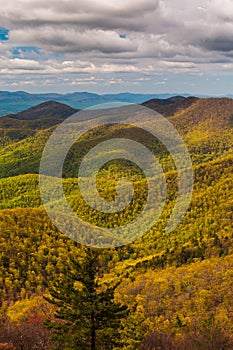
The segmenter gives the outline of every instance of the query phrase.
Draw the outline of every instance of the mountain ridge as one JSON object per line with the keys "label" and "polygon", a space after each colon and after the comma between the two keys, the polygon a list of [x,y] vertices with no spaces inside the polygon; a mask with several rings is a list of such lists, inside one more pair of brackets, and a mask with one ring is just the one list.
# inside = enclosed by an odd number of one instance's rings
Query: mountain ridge
{"label": "mountain ridge", "polygon": [[[174,125],[186,143],[189,151],[192,155],[193,161],[198,164],[204,161],[215,159],[220,155],[230,151],[232,144],[232,121],[233,99],[198,99],[187,106],[186,101],[182,99],[185,106],[182,110],[178,110],[173,116],[168,116],[168,120]],[[2,145],[2,149],[0,153],[0,159],[1,167],[0,176],[4,177],[17,175],[21,173],[34,173],[38,171],[38,165],[45,143],[56,124],[62,122],[62,119],[51,119],[48,124],[44,124],[46,119],[40,119],[31,121],[25,120],[19,120],[23,124],[23,128],[17,127],[11,127],[4,126],[4,118],[1,126],[1,117],[0,120],[0,142]],[[131,128],[122,131],[116,128],[106,128],[106,132],[99,141],[103,140],[108,136],[112,138],[124,135],[125,138],[135,137],[139,137],[148,147],[149,137]],[[74,147],[89,147],[97,139],[95,135],[90,134],[88,140]],[[75,157],[70,165],[70,169],[66,176],[75,173],[73,166],[78,161]],[[5,119],[8,124],[10,119],[14,122],[19,119],[9,118]],[[167,114],[170,111],[171,103],[164,107],[168,107]],[[177,100],[173,101],[176,107]],[[16,156],[21,153],[20,159]],[[169,159],[167,166],[170,166]]]}
{"label": "mountain ridge", "polygon": [[78,109],[75,109],[65,104],[59,102],[53,101],[47,101],[39,104],[16,114],[10,114],[5,117],[12,118],[22,120],[29,120],[42,119],[49,118],[64,119],[79,111]]}
{"label": "mountain ridge", "polygon": [[[163,99],[178,95],[178,93],[145,94],[141,94],[125,92],[116,94],[104,94],[102,95],[93,93],[85,92],[76,92],[64,94],[54,93],[48,93],[34,94],[22,91],[11,92],[5,91],[0,91],[0,116],[4,116],[9,114],[13,114],[17,113],[44,102],[51,100],[62,103],[70,105],[73,109],[83,109],[95,105],[112,102],[122,102],[140,104],[153,98],[158,98]],[[190,94],[183,94],[184,98],[190,96]],[[205,96],[199,96],[202,97],[207,97]]]}
{"label": "mountain ridge", "polygon": [[197,101],[198,99],[197,97],[191,96],[187,97],[181,96],[177,96],[171,97],[167,99],[152,99],[142,103],[142,105],[155,111],[167,117],[171,116],[178,112],[179,110],[183,110],[187,108]]}
{"label": "mountain ridge", "polygon": [[[136,140],[150,149],[161,164],[165,176],[167,187],[166,203],[160,217],[148,232],[141,226],[142,237],[128,245],[114,249],[102,249],[99,264],[103,272],[99,278],[103,287],[112,285],[119,281],[116,298],[133,309],[137,305],[136,313],[127,319],[133,332],[138,331],[138,324],[150,324],[151,328],[168,339],[178,339],[184,343],[178,343],[174,340],[172,347],[166,342],[155,342],[156,348],[171,349],[198,349],[189,345],[189,340],[202,336],[199,349],[207,349],[213,338],[218,340],[211,349],[233,349],[232,281],[233,261],[232,208],[233,199],[232,184],[232,172],[233,156],[232,152],[233,100],[224,98],[216,99],[200,99],[178,96],[164,100],[154,101],[150,107],[164,108],[164,113],[180,134],[188,149],[193,162],[194,184],[190,205],[183,219],[172,234],[166,232],[166,226],[173,210],[178,193],[178,176],[169,151],[141,129],[132,127],[120,128],[118,124],[91,130],[72,146],[64,162],[62,186],[67,202],[80,219],[99,227],[118,227],[126,224],[140,213],[145,204],[147,193],[146,180],[134,165],[119,161],[114,161],[99,169],[96,183],[98,191],[105,200],[115,199],[118,178],[126,177],[134,186],[134,199],[122,212],[109,214],[97,212],[88,206],[80,192],[77,180],[79,161],[96,145],[108,139],[122,137]],[[54,102],[45,104],[50,107],[47,111],[51,118],[45,118],[45,114],[33,119],[19,119],[12,117],[0,118],[0,217],[1,227],[0,290],[1,316],[8,321],[11,314],[11,328],[18,316],[20,321],[18,328],[34,334],[36,314],[32,308],[28,317],[32,328],[28,328],[26,314],[22,314],[25,305],[34,305],[35,296],[47,295],[48,287],[55,281],[65,280],[72,269],[71,261],[80,261],[84,253],[81,246],[60,232],[48,217],[41,200],[38,170],[45,143],[58,123],[62,122],[64,118],[56,119],[57,115],[50,115]],[[5,344],[9,323],[1,322],[0,343]],[[85,236],[85,232],[79,229],[76,237],[80,242]],[[58,201],[54,187],[53,205]],[[139,331],[146,337],[144,325]],[[95,246],[95,235],[90,243]],[[194,333],[200,324],[200,333]],[[38,318],[42,326],[44,319]],[[44,311],[41,302],[38,307]]]}

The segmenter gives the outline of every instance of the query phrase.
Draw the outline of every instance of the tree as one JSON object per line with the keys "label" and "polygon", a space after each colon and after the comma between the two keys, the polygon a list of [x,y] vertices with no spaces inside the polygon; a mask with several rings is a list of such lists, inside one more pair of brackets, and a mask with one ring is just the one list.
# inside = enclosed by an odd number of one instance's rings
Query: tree
{"label": "tree", "polygon": [[3,313],[0,318],[0,349],[19,350],[47,350],[51,348],[51,344],[49,337],[51,332],[44,327],[44,322],[48,317],[52,317],[55,308],[48,303],[40,296],[36,296],[29,299],[19,300],[14,304],[11,305],[7,308],[6,313]]}
{"label": "tree", "polygon": [[54,330],[52,338],[55,344],[55,349],[62,349],[69,350],[73,349],[92,350],[102,349],[111,350],[118,342],[118,338],[121,321],[126,316],[128,312],[126,307],[114,301],[114,292],[117,285],[107,287],[99,284],[97,277],[99,270],[98,260],[99,251],[87,248],[85,256],[82,262],[72,261],[73,267],[69,272],[65,279],[58,283],[50,289],[51,297],[45,298],[49,302],[57,306],[58,308],[55,314],[55,321],[47,320],[46,325]]}
{"label": "tree", "polygon": [[203,350],[201,349],[210,350],[223,350],[227,349],[229,350],[233,349],[233,340],[231,336],[224,328],[215,318],[212,314],[211,316],[201,321],[200,324],[194,325],[193,328],[188,336],[192,340],[193,344],[195,350]]}
{"label": "tree", "polygon": [[122,321],[122,329],[120,332],[120,343],[118,348],[117,346],[114,350],[118,349],[127,350],[141,350],[143,341],[149,333],[150,329],[153,325],[149,319],[145,314],[143,307],[135,304],[129,314],[126,322]]}

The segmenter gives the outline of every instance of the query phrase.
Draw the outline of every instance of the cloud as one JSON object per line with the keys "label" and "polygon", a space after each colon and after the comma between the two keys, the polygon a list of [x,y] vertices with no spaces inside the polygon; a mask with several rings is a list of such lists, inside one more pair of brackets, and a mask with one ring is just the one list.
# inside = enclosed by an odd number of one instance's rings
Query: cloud
{"label": "cloud", "polygon": [[36,70],[40,69],[40,62],[38,61],[22,59],[17,58],[11,59],[6,58],[4,57],[0,57],[0,68],[0,72],[3,73],[10,71],[9,72],[17,70],[21,71],[22,69],[23,71],[28,70],[26,71]]}
{"label": "cloud", "polygon": [[16,28],[23,26],[41,26],[46,25],[59,26],[62,24],[66,26],[69,25],[87,28],[113,29],[122,28],[133,30],[137,30],[145,26],[145,16],[156,10],[159,4],[159,0],[146,0],[142,2],[141,0],[103,0],[99,1],[95,0],[68,0],[70,1],[62,0],[59,1],[51,0],[46,1],[42,0],[18,0],[1,4],[1,11],[4,18],[5,22],[10,23]]}
{"label": "cloud", "polygon": [[213,51],[217,51],[225,53],[232,51],[233,53],[233,37],[231,36],[228,37],[227,35],[225,36],[216,36],[213,38],[208,38],[204,40],[203,39],[202,46],[208,50]]}
{"label": "cloud", "polygon": [[[150,76],[172,74],[187,74],[199,76],[207,73],[214,75],[226,71],[233,61],[233,0],[194,0],[188,3],[181,0],[62,0],[18,0],[6,1],[0,0],[0,70],[1,74],[6,75],[40,74],[49,76],[48,82],[51,75],[60,74],[64,77],[73,74],[88,74],[108,76],[108,81],[113,81],[112,85],[122,85],[122,81],[131,81],[123,78],[125,74],[132,75],[131,83],[144,84],[149,80],[134,80],[144,75]],[[84,85],[86,81],[73,78],[74,84]],[[120,75],[109,80],[109,75]],[[3,37],[10,40],[1,41]]]}
{"label": "cloud", "polygon": [[[221,2],[216,0],[208,1],[194,1],[186,4],[180,0],[173,1],[169,0],[142,0],[78,0],[62,0],[58,1],[52,0],[21,0],[6,2],[2,0],[0,13],[1,21],[7,24],[11,30],[10,37],[15,42],[34,43],[47,49],[50,47],[56,51],[75,52],[97,50],[105,53],[135,51],[140,54],[140,49],[148,45],[160,35],[171,49],[179,48],[180,39],[191,44],[196,43],[210,32],[213,23],[219,22],[233,11],[231,0],[224,0],[227,10],[222,10]],[[204,33],[202,29],[207,27],[211,28]]]}
{"label": "cloud", "polygon": [[233,2],[229,0],[196,0],[191,3],[185,3],[181,0],[142,0],[78,0],[62,0],[58,1],[52,0],[20,0],[8,2],[0,0],[1,7],[0,14],[0,19],[10,30],[10,39],[12,43],[19,43],[23,46],[28,45],[33,45],[49,52],[67,53],[68,54],[84,52],[85,53],[96,52],[113,56],[122,53],[129,57],[157,57],[162,56],[173,57],[178,54],[192,56],[192,51],[198,48],[209,51],[215,50],[223,53],[232,50],[232,43],[233,27],[232,23],[233,13]]}
{"label": "cloud", "polygon": [[105,53],[114,53],[132,51],[136,51],[136,44],[129,40],[120,38],[118,33],[113,31],[93,30],[78,31],[74,28],[68,30],[60,27],[59,29],[45,26],[38,31],[33,28],[29,28],[26,33],[24,29],[14,30],[11,31],[10,37],[13,41],[18,42],[23,38],[23,42],[29,44],[33,43],[38,46],[40,45],[48,51],[70,53],[77,52],[97,51]]}
{"label": "cloud", "polygon": [[[53,59],[41,62],[36,60],[15,58],[7,58],[3,56],[0,56],[0,73],[3,74],[13,75],[18,74],[55,74],[90,73],[105,73],[109,74],[114,73],[137,73],[142,71],[139,68],[133,65],[123,64],[104,64],[96,65],[90,62],[77,60],[78,61],[64,61],[58,62],[57,60]],[[151,71],[151,67],[144,67],[144,72],[147,72]]]}

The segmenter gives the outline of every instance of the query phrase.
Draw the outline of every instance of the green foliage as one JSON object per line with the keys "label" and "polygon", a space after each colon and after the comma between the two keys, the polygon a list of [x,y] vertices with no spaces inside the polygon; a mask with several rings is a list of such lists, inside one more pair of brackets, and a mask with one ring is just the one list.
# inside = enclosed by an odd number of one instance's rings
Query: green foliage
{"label": "green foliage", "polygon": [[[120,130],[117,124],[92,130],[72,147],[65,160],[63,186],[67,200],[75,212],[86,221],[98,226],[113,227],[129,222],[139,214],[145,203],[147,192],[146,180],[139,168],[122,160],[108,163],[98,172],[97,187],[103,197],[109,200],[116,198],[116,185],[119,178],[126,177],[133,182],[135,193],[133,201],[118,215],[106,215],[97,212],[84,203],[77,184],[77,169],[84,155],[96,144],[111,137],[128,137],[137,140],[152,149],[164,169],[168,190],[166,205],[161,217],[149,232],[132,244],[112,250],[99,251],[97,266],[87,262],[84,248],[65,237],[52,224],[42,206],[38,184],[38,171],[41,154],[47,140],[59,120],[44,120],[26,121],[3,118],[0,122],[0,226],[0,302],[5,334],[10,330],[8,338],[0,333],[0,341],[14,345],[18,349],[20,336],[25,338],[25,349],[32,349],[30,334],[43,334],[40,317],[36,317],[36,329],[31,323],[37,306],[34,297],[47,293],[49,286],[58,318],[54,320],[49,310],[48,315],[59,349],[65,344],[66,349],[90,348],[90,316],[92,311],[104,321],[96,328],[97,348],[103,349],[121,348],[126,350],[141,349],[191,350],[208,349],[225,349],[232,349],[233,320],[232,315],[232,259],[233,255],[232,208],[233,199],[232,184],[232,167],[233,163],[232,148],[232,101],[227,99],[199,99],[190,101],[182,107],[179,102],[175,107],[175,115],[168,110],[168,118],[177,128],[184,139],[193,159],[195,180],[191,204],[183,220],[172,234],[167,235],[165,228],[177,195],[177,177],[174,164],[166,149],[145,132],[128,126]],[[119,314],[115,320],[113,313],[120,304],[128,305],[130,310],[127,320],[123,318],[119,328]],[[48,349],[51,344],[37,345],[36,349]],[[117,280],[123,281],[115,291],[115,286]],[[119,344],[112,345],[117,338]],[[108,304],[110,308],[101,308]]]}
{"label": "green foliage", "polygon": [[[232,156],[195,167],[195,186],[190,208],[182,222],[172,235],[165,235],[164,230],[172,206],[170,201],[158,223],[143,238],[124,248],[118,248],[116,252],[110,252],[112,261],[111,266],[113,273],[129,273],[134,269],[151,267],[155,269],[172,265],[179,266],[197,260],[207,259],[212,256],[223,256],[232,253],[232,190],[231,170]],[[2,293],[8,297],[18,298],[23,287],[33,292],[46,289],[49,278],[65,272],[70,259],[70,254],[75,254],[75,244],[59,233],[51,223],[43,209],[31,209],[26,207],[36,207],[41,205],[37,175],[26,175],[18,177],[0,180],[1,198],[0,207],[17,208],[0,212],[1,229],[0,280]],[[106,223],[105,216],[90,210],[83,202],[80,196],[75,179],[64,179],[64,188],[68,200],[81,217],[98,225],[119,225],[133,217],[137,212],[130,210],[134,204],[138,204],[138,211],[142,207],[145,194],[143,179],[139,182],[134,182],[138,192],[137,199],[120,215],[109,215]],[[100,178],[99,187],[105,195],[114,196],[115,187],[114,172],[108,177]],[[167,176],[170,190],[169,195],[171,199],[175,198],[176,188],[176,177],[170,172]],[[103,173],[107,175],[107,169]],[[126,260],[126,266],[122,263]]]}
{"label": "green foliage", "polygon": [[98,281],[97,276],[98,272],[98,258],[99,252],[87,249],[86,254],[82,262],[72,261],[74,267],[72,272],[68,272],[63,280],[56,284],[54,283],[50,290],[51,297],[45,299],[58,307],[54,317],[62,322],[48,321],[46,326],[55,330],[52,338],[55,343],[54,349],[88,349],[92,350],[103,349],[113,349],[113,346],[118,343],[118,336],[121,319],[126,317],[127,313],[127,308],[114,301],[114,291],[117,285],[111,287],[101,286]]}
{"label": "green foliage", "polygon": [[[155,330],[164,333],[173,333],[178,337],[182,337],[188,332],[194,332],[194,328],[197,327],[196,331],[201,332],[201,328],[206,333],[208,326],[211,334],[212,326],[222,328],[229,335],[233,333],[233,326],[232,303],[231,303],[233,284],[233,256],[231,255],[224,258],[214,258],[184,266],[178,268],[172,267],[167,268],[160,271],[153,271],[149,269],[145,272],[136,271],[131,275],[131,279],[126,279],[118,288],[117,299],[127,304],[131,304],[137,300],[143,308],[145,314],[153,324]],[[213,322],[213,315],[215,324],[206,323],[206,318]]]}
{"label": "green foliage", "polygon": [[17,209],[13,210],[0,211],[1,233],[1,238],[0,269],[1,303],[5,300],[16,300],[20,298],[22,290],[26,290],[29,295],[46,291],[49,281],[57,276],[65,274],[69,268],[70,255],[80,252],[81,249],[66,237],[60,234],[51,223],[43,210],[35,209],[31,210],[27,209]]}
{"label": "green foliage", "polygon": [[[233,137],[232,130],[232,99],[199,99],[189,107],[179,111],[168,118],[178,130],[185,141],[188,148],[192,156],[194,164],[200,164],[203,162],[210,161],[232,152]],[[50,121],[52,119],[47,120],[47,124],[43,118],[35,121],[19,121],[9,122],[9,118],[6,118],[6,122],[0,125],[0,144],[3,146],[0,152],[0,177],[6,177],[29,173],[38,173],[40,159],[45,144],[50,134],[54,128],[53,125],[61,120]],[[123,128],[116,124],[93,130],[85,135],[82,139],[75,143],[67,155],[64,168],[64,177],[73,177],[77,176],[78,165],[83,157],[92,147],[100,142],[109,138],[122,137],[134,139],[144,144],[153,150],[156,156],[160,159],[166,170],[174,169],[174,165],[169,156],[169,153],[163,145],[157,141],[153,140],[150,134],[142,130],[128,126]],[[22,122],[21,127],[18,122]],[[13,134],[10,134],[12,129]]]}
{"label": "green foliage", "polygon": [[119,346],[113,349],[134,350],[140,350],[142,346],[143,341],[153,326],[153,324],[145,314],[144,310],[142,306],[134,306],[131,311],[127,319],[122,322],[122,329],[120,332],[120,342]]}

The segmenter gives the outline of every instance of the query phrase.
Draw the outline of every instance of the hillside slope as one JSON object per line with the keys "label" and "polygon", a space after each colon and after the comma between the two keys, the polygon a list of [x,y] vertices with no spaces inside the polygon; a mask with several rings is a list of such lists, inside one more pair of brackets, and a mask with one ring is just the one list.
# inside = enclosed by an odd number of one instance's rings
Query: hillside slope
{"label": "hillside slope", "polygon": [[0,117],[0,145],[4,146],[13,142],[16,142],[28,137],[32,136],[36,134],[36,130],[41,130],[46,129],[61,123],[64,119],[77,112],[78,110],[72,108],[66,105],[51,101],[43,103],[29,109],[16,114],[9,115],[5,117]]}
{"label": "hillside slope", "polygon": [[47,119],[61,119],[66,118],[73,114],[77,112],[78,110],[71,107],[65,104],[60,103],[53,101],[47,101],[23,111],[16,114],[12,114],[7,116],[9,118],[24,120]]}
{"label": "hillside slope", "polygon": [[[194,164],[200,164],[205,161],[213,160],[232,151],[233,139],[233,135],[232,131],[233,125],[232,118],[233,100],[229,99],[200,99],[192,102],[191,106],[187,107],[168,118],[177,129],[184,140],[191,154]],[[2,125],[0,141],[3,145],[0,152],[0,177],[5,177],[28,173],[38,173],[39,166],[39,162],[45,143],[52,131],[54,127],[44,130],[32,131],[35,126],[31,121],[22,128],[18,125],[12,128],[8,128],[9,122],[8,118],[6,126]],[[167,169],[172,168],[172,164],[166,149],[159,146],[147,134],[133,128],[126,128],[122,131],[116,126],[114,127],[107,127],[99,132],[97,137],[94,132],[88,134],[85,139],[73,146],[69,153],[64,170],[65,177],[77,176],[77,165],[80,160],[80,155],[84,153],[98,142],[109,137],[127,137],[139,140],[147,146],[157,148],[157,156],[164,158],[163,162],[167,165]],[[42,123],[44,119],[38,119],[36,125],[41,129],[46,125]],[[170,111],[170,104],[167,104],[168,108]],[[39,122],[42,122],[41,127],[39,127]],[[17,137],[21,139],[18,142]]]}
{"label": "hillside slope", "polygon": [[[105,287],[120,282],[114,298],[127,305],[134,312],[127,318],[126,337],[134,337],[135,332],[143,335],[146,350],[154,348],[177,350],[233,350],[233,316],[232,303],[233,273],[232,259],[233,253],[233,190],[233,144],[232,121],[233,99],[186,99],[178,97],[161,103],[161,108],[183,137],[193,159],[194,185],[191,203],[182,221],[172,233],[167,233],[166,226],[174,206],[178,190],[177,174],[168,150],[142,130],[128,126],[120,130],[118,124],[92,130],[73,145],[65,160],[63,186],[67,201],[80,218],[100,227],[117,227],[129,222],[139,214],[144,207],[147,196],[147,182],[139,168],[121,160],[107,163],[99,172],[97,178],[97,189],[107,201],[116,198],[116,186],[119,178],[126,177],[134,186],[134,198],[124,210],[116,215],[98,212],[88,206],[81,195],[76,177],[79,164],[84,154],[101,141],[116,137],[132,138],[151,148],[163,167],[167,184],[167,198],[163,212],[159,219],[147,233],[142,232],[142,237],[131,243],[122,247],[101,250],[99,265],[100,271],[99,278]],[[64,118],[57,118],[53,108],[49,118],[40,118],[40,114],[31,114],[32,120],[28,120],[28,112],[21,119],[10,117],[0,119],[0,228],[0,326],[0,343],[8,341],[4,334],[9,327],[9,314],[21,320],[14,326],[23,333],[27,318],[23,313],[23,303],[32,304],[36,296],[44,295],[55,281],[65,280],[68,272],[72,268],[71,260],[79,260],[83,253],[83,248],[60,232],[52,223],[43,207],[40,194],[38,170],[44,145],[54,129]],[[29,320],[31,325],[37,314],[32,310]],[[86,232],[80,229],[77,233],[82,239]],[[95,236],[90,243],[95,244]],[[43,319],[40,325],[43,330]]]}
{"label": "hillside slope", "polygon": [[162,100],[160,99],[152,99],[143,103],[142,104],[142,105],[155,111],[167,117],[172,116],[178,112],[183,110],[187,108],[197,101],[199,99],[195,97],[186,97],[188,98],[181,96],[175,96],[170,98]]}

